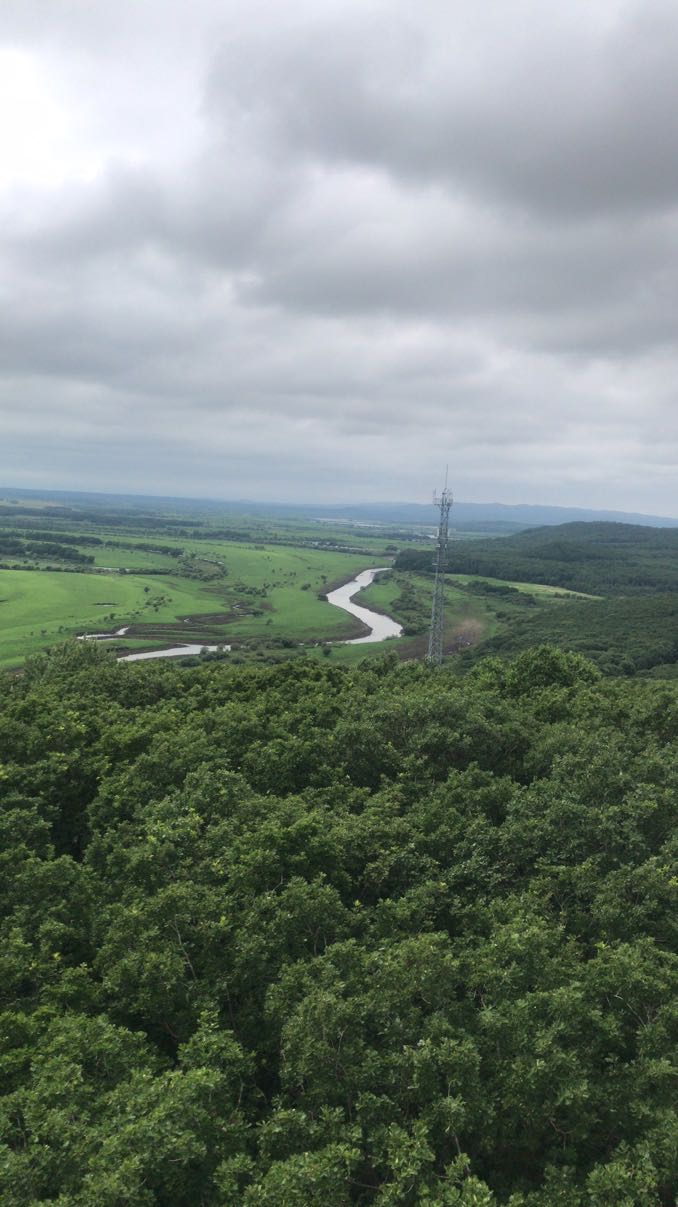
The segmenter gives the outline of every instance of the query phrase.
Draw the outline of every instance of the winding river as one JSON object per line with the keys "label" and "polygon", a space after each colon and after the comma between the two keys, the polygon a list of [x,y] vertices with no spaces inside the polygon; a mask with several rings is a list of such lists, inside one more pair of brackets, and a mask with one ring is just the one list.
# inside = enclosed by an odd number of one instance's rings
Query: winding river
{"label": "winding river", "polygon": [[[353,596],[372,583],[377,574],[388,568],[383,566],[363,571],[350,581],[327,594],[327,601],[334,606],[340,607],[363,622],[371,630],[367,635],[340,642],[336,644],[357,644],[379,642],[389,638],[402,636],[402,627],[391,617],[377,613],[352,602]],[[118,661],[137,661],[164,658],[184,657],[199,654],[203,651],[213,652],[219,649],[226,651],[232,649],[230,645],[183,644],[160,650],[142,651],[119,656]],[[88,633],[80,636],[79,640],[107,641],[126,634],[130,626],[125,626],[113,632],[105,633]]]}
{"label": "winding river", "polygon": [[327,595],[327,601],[335,606],[339,607],[361,620],[371,631],[365,636],[348,640],[340,644],[357,644],[379,642],[391,637],[402,637],[402,627],[390,617],[372,611],[352,602],[353,596],[372,583],[377,574],[389,567],[380,567],[362,571],[352,580]]}
{"label": "winding river", "polygon": [[134,661],[173,657],[183,657],[191,655],[198,655],[203,652],[214,652],[220,649],[225,652],[231,649],[230,645],[186,644],[162,650],[150,651],[145,651],[119,656],[116,661]]}
{"label": "winding river", "polygon": [[[159,650],[143,651],[119,656],[116,661],[133,661],[173,657],[181,657],[197,655],[203,652],[230,651],[231,646],[225,644],[215,645],[190,643]],[[77,639],[82,640],[109,641],[125,635],[129,630],[130,626],[125,626],[115,631],[106,633],[88,633],[80,635]]]}

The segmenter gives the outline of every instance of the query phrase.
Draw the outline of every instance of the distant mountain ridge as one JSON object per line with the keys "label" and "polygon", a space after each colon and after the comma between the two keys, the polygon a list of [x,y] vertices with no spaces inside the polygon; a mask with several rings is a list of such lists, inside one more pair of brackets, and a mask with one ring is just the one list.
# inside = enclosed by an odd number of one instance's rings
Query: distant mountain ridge
{"label": "distant mountain ridge", "polygon": [[[460,501],[454,503],[450,516],[451,526],[462,529],[480,524],[510,528],[515,531],[521,529],[557,525],[574,522],[614,522],[656,527],[678,527],[678,518],[613,511],[529,504],[471,503]],[[316,517],[387,523],[436,523],[437,512],[433,504],[395,503],[337,505],[314,510]]]}
{"label": "distant mountain ridge", "polygon": [[[436,525],[437,512],[432,503],[390,502],[361,502],[353,504],[296,504],[269,502],[254,502],[246,499],[226,500],[157,496],[0,487],[0,499],[35,499],[75,505],[101,506],[112,505],[177,511],[184,514],[188,511],[213,513],[228,511],[242,514],[321,519],[359,523]],[[454,503],[451,515],[451,527],[462,530],[517,532],[526,528],[556,525],[571,522],[592,522],[607,521],[658,527],[678,527],[678,518],[610,510],[530,504],[474,503],[459,501]]]}

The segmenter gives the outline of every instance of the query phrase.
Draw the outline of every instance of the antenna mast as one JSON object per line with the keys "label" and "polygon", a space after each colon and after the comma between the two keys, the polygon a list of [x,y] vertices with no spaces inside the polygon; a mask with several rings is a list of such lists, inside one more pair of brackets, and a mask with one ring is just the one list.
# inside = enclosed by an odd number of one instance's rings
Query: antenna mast
{"label": "antenna mast", "polygon": [[433,564],[435,573],[427,661],[433,665],[438,665],[442,663],[443,649],[445,573],[447,561],[449,512],[453,502],[452,493],[448,488],[446,466],[445,485],[440,496],[434,491],[433,503],[439,509],[440,515],[435,555]]}

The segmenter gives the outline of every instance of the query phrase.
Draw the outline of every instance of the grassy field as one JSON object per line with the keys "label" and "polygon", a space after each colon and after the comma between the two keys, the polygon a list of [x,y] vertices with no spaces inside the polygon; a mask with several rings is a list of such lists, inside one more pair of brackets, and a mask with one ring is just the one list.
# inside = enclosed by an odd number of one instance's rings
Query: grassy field
{"label": "grassy field", "polygon": [[506,580],[478,575],[462,574],[448,575],[448,580],[455,584],[464,585],[475,583],[486,583],[493,586],[503,586],[513,588],[523,593],[539,597],[593,599],[600,599],[600,596],[583,593],[543,584]]}
{"label": "grassy field", "polygon": [[176,569],[176,558],[154,552],[146,552],[132,548],[104,547],[95,547],[88,550],[94,557],[94,567],[102,569],[163,569],[169,572]]}
{"label": "grassy field", "polygon": [[[525,614],[526,596],[548,609],[560,606],[569,599],[591,600],[597,597],[532,583],[506,583],[502,580],[470,575],[456,575],[447,577],[445,593],[445,625],[444,648],[449,653],[480,644],[510,630]],[[432,577],[410,572],[392,572],[380,578],[359,594],[357,602],[393,616],[406,625],[413,622],[418,634],[404,637],[397,643],[398,655],[403,658],[424,656],[427,646],[433,583]],[[473,595],[468,589],[475,583],[487,583],[491,585],[515,587],[522,597]],[[362,651],[362,656],[387,650],[390,643],[384,643],[335,651],[337,658],[343,661],[355,661]]]}
{"label": "grassy field", "polygon": [[[402,638],[403,655],[420,656],[427,642],[432,600],[432,581],[430,577],[409,573],[405,575],[391,573],[378,579],[359,595],[358,602],[395,617],[408,628],[417,629],[415,634]],[[457,585],[447,583],[445,593],[445,647],[475,642],[496,632],[498,626],[495,604],[487,599],[470,595]]]}
{"label": "grassy field", "polygon": [[199,584],[187,581],[169,583],[166,579],[128,575],[103,575],[41,571],[1,570],[0,575],[0,666],[14,666],[24,657],[68,637],[85,631],[102,632],[135,621],[160,622],[173,619],[197,606],[207,610],[198,593]]}
{"label": "grassy field", "polygon": [[313,640],[354,635],[357,627],[348,615],[318,599],[318,593],[366,567],[366,558],[359,555],[287,548],[258,548],[232,545],[200,549],[204,556],[223,556],[227,576],[211,582],[180,576],[172,558],[174,573],[167,575],[0,570],[0,667],[17,665],[24,657],[68,637],[88,631],[102,632],[132,624],[134,632],[120,642],[135,649],[192,640],[208,643],[229,642],[234,639],[286,637],[295,640]]}
{"label": "grassy field", "polygon": [[[234,656],[259,659],[293,656],[303,648],[313,657],[330,657],[352,663],[396,648],[400,657],[419,657],[425,652],[431,603],[432,578],[414,571],[388,575],[360,595],[360,603],[396,617],[407,629],[403,639],[354,646],[341,643],[364,632],[358,621],[320,597],[369,566],[389,565],[398,549],[423,539],[421,531],[269,518],[235,513],[213,515],[120,509],[64,506],[4,509],[1,530],[22,542],[8,543],[7,558],[15,558],[14,568],[0,569],[0,667],[15,667],[28,655],[83,632],[106,632],[129,626],[129,631],[110,645],[117,650],[157,649],[182,643],[233,645]],[[452,651],[502,632],[517,603],[471,592],[472,577],[460,575],[446,587],[446,647]],[[559,594],[553,588],[516,583],[520,590],[543,598]],[[90,568],[74,566],[71,549],[94,559]]]}

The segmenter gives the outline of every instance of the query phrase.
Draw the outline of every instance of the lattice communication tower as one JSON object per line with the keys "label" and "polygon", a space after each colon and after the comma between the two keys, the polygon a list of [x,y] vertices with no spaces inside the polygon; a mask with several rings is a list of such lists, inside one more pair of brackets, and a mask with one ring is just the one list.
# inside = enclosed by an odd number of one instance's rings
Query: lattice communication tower
{"label": "lattice communication tower", "polygon": [[447,488],[447,476],[445,486],[440,496],[434,492],[433,503],[439,509],[440,517],[433,568],[435,572],[427,661],[436,666],[442,664],[443,648],[445,575],[449,535],[449,514],[453,501],[452,492]]}

